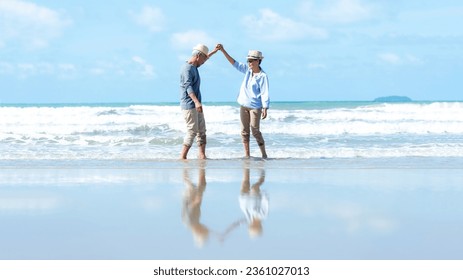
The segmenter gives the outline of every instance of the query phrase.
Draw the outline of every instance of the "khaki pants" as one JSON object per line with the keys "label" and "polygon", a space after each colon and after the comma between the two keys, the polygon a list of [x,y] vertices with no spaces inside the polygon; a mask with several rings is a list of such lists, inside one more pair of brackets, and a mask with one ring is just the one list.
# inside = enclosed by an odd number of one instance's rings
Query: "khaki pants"
{"label": "khaki pants", "polygon": [[260,124],[262,109],[252,109],[241,106],[240,110],[241,128],[241,132],[242,140],[245,144],[250,141],[250,132],[254,136],[259,146],[266,144],[260,131]]}
{"label": "khaki pants", "polygon": [[187,131],[184,139],[183,144],[191,147],[196,136],[196,141],[198,145],[206,144],[206,128],[204,114],[202,113],[198,113],[196,109],[190,109],[188,110],[183,110],[183,114],[185,122],[187,127]]}

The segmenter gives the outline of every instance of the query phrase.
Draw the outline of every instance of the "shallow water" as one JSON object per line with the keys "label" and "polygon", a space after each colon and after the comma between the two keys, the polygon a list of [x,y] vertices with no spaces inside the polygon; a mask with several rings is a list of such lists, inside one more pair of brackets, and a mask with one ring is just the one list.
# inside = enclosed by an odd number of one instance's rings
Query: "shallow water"
{"label": "shallow water", "polygon": [[[6,167],[0,168],[0,259],[463,259],[463,246],[461,242],[463,215],[463,171],[456,164],[451,168],[436,164],[408,165],[359,160],[340,161],[310,160],[236,160],[180,161],[82,165],[37,165]],[[260,217],[262,229],[260,234],[250,234],[246,211]],[[250,186],[260,182],[259,189],[249,190],[249,194],[243,194],[243,181],[249,173]],[[240,207],[246,200],[248,207]]]}

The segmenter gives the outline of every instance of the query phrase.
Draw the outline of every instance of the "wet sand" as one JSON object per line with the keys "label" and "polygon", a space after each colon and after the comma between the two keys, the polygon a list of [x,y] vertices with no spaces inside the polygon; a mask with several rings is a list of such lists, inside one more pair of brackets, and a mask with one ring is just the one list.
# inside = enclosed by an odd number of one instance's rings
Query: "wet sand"
{"label": "wet sand", "polygon": [[69,260],[84,259],[88,260],[199,259],[339,260],[391,260],[423,259],[438,260],[463,259],[463,226],[463,174],[462,169],[428,165],[403,167],[399,165],[343,162],[334,164],[323,160],[300,163],[290,160],[268,161],[252,160],[197,160],[99,166],[52,166],[4,167],[0,169],[0,260]]}

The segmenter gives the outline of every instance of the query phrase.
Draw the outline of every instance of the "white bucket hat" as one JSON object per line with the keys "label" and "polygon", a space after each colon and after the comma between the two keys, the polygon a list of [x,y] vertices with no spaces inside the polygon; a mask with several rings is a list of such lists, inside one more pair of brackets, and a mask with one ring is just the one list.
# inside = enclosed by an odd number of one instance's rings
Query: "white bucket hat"
{"label": "white bucket hat", "polygon": [[248,52],[247,59],[257,59],[261,60],[265,57],[262,56],[262,52],[261,52],[257,50],[251,50]]}
{"label": "white bucket hat", "polygon": [[194,52],[195,50],[200,52],[206,56],[207,58],[209,51],[208,47],[203,44],[199,44],[197,45],[193,48]]}

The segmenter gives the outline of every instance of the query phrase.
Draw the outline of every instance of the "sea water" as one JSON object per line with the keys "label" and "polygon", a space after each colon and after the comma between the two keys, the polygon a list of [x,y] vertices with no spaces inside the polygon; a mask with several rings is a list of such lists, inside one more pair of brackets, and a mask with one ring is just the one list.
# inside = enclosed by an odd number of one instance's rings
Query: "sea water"
{"label": "sea water", "polygon": [[[417,102],[395,103],[355,102],[274,102],[268,112],[268,118],[260,122],[270,159],[336,159],[340,160],[359,159],[369,159],[373,160],[430,158],[443,160],[463,158],[463,102]],[[0,106],[0,158],[2,166],[32,165],[36,163],[71,162],[89,163],[95,161],[120,162],[135,162],[170,161],[178,159],[186,130],[180,106],[175,103],[154,104],[9,104]],[[204,103],[207,132],[207,156],[211,159],[239,159],[244,157],[240,132],[239,107],[236,103]],[[251,138],[251,155],[259,158],[260,154],[255,141]],[[194,146],[190,151],[189,158],[195,158],[198,149]]]}

